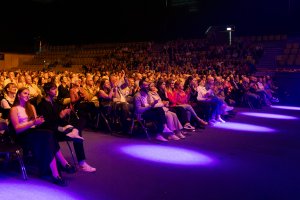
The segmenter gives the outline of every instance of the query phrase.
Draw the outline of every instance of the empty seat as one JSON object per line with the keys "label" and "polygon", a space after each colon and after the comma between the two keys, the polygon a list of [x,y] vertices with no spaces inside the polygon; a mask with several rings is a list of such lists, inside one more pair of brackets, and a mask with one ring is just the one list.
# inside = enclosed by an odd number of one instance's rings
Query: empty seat
{"label": "empty seat", "polygon": [[286,49],[291,49],[292,48],[292,44],[291,43],[287,43],[286,45]]}
{"label": "empty seat", "polygon": [[285,48],[287,49],[284,49],[283,53],[286,55],[288,55],[290,52],[290,48]]}
{"label": "empty seat", "polygon": [[292,46],[293,49],[298,49],[299,47],[299,43],[293,43]]}
{"label": "empty seat", "polygon": [[297,57],[294,64],[297,66],[300,66],[300,57]]}
{"label": "empty seat", "polygon": [[287,40],[287,36],[288,35],[285,34],[281,35],[281,40]]}
{"label": "empty seat", "polygon": [[276,35],[274,39],[277,41],[281,40],[281,35]]}
{"label": "empty seat", "polygon": [[269,35],[268,40],[271,41],[275,40],[275,35]]}
{"label": "empty seat", "polygon": [[298,53],[298,49],[291,49],[290,54],[296,55]]}

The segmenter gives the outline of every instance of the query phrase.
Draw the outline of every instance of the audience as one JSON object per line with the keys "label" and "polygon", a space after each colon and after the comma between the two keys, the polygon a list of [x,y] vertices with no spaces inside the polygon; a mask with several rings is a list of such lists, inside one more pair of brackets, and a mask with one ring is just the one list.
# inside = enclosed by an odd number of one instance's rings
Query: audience
{"label": "audience", "polygon": [[[78,162],[80,170],[87,172],[93,172],[97,170],[90,166],[85,160],[85,154],[83,145],[82,130],[80,126],[77,125],[80,123],[75,123],[69,124],[67,120],[67,116],[71,114],[71,108],[66,108],[61,104],[55,101],[55,97],[57,93],[57,88],[54,82],[49,82],[44,85],[44,90],[46,95],[37,106],[39,115],[43,116],[45,121],[40,127],[45,129],[52,130],[55,134],[56,139],[59,141],[72,140],[73,142],[74,148]],[[61,133],[65,131],[65,134]],[[66,128],[68,130],[66,133]]]}
{"label": "audience", "polygon": [[22,146],[25,152],[31,151],[35,159],[38,163],[39,169],[41,175],[46,175],[50,168],[52,175],[52,179],[55,184],[62,185],[66,184],[65,180],[62,178],[57,167],[57,161],[67,170],[71,166],[64,157],[61,151],[58,143],[55,139],[52,131],[44,129],[40,129],[38,126],[45,122],[43,117],[38,117],[34,106],[30,103],[29,98],[29,88],[20,88],[17,93],[15,100],[10,112],[10,119],[13,127],[16,133],[17,140]]}
{"label": "audience", "polygon": [[[154,122],[156,126],[155,138],[160,141],[177,140],[186,138],[184,130],[195,130],[195,126],[204,126],[217,123],[227,123],[222,119],[234,106],[251,105],[257,108],[277,102],[276,93],[277,88],[272,81],[270,76],[255,77],[253,73],[255,64],[261,56],[263,50],[261,46],[248,44],[236,43],[231,46],[223,45],[210,46],[205,40],[177,40],[159,44],[130,44],[126,47],[99,50],[96,64],[87,67],[84,73],[72,71],[57,72],[53,70],[38,71],[25,69],[13,72],[0,71],[0,88],[3,92],[1,103],[3,118],[9,118],[3,114],[3,109],[10,109],[10,121],[17,134],[17,140],[25,150],[30,149],[38,161],[41,174],[45,174],[49,168],[52,174],[53,182],[59,185],[66,185],[57,167],[57,160],[64,170],[71,172],[73,168],[66,160],[61,153],[58,142],[67,139],[72,140],[80,169],[87,172],[93,172],[97,169],[87,164],[84,150],[82,133],[85,128],[89,128],[95,121],[96,116],[100,111],[114,123],[119,120],[123,133],[127,135],[129,125],[133,118],[132,111],[140,119],[148,120]],[[37,117],[36,109],[39,115],[44,117]],[[197,123],[193,125],[193,119]]]}

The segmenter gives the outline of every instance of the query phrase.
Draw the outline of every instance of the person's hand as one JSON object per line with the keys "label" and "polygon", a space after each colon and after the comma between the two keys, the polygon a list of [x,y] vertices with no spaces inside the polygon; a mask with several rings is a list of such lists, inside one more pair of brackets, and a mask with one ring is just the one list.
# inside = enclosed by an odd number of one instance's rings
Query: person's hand
{"label": "person's hand", "polygon": [[155,100],[154,101],[152,105],[153,107],[160,101],[157,99]]}
{"label": "person's hand", "polygon": [[69,108],[67,108],[62,111],[64,115],[69,115],[71,113],[71,109]]}
{"label": "person's hand", "polygon": [[163,101],[164,106],[168,107],[169,105],[169,101]]}
{"label": "person's hand", "polygon": [[39,125],[45,122],[45,121],[43,116],[38,116],[40,117],[35,118],[34,123],[34,125]]}

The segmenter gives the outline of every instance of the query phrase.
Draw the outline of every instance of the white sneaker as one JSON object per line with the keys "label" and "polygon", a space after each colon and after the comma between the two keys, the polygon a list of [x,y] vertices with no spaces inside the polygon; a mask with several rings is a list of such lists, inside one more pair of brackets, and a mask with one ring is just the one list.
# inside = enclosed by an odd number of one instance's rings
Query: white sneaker
{"label": "white sneaker", "polygon": [[79,135],[79,131],[76,129],[74,129],[69,133],[65,135],[71,138],[75,138],[84,140],[84,138]]}
{"label": "white sneaker", "polygon": [[226,121],[225,121],[221,118],[219,118],[216,120],[217,122],[226,123]]}
{"label": "white sneaker", "polygon": [[233,110],[235,108],[231,106],[226,106],[225,110],[226,112],[229,111]]}
{"label": "white sneaker", "polygon": [[214,126],[219,123],[222,123],[220,121],[213,119],[212,119],[208,122],[210,126]]}
{"label": "white sneaker", "polygon": [[95,172],[96,170],[96,168],[92,167],[88,164],[85,162],[83,163],[85,164],[79,165],[79,169],[82,171],[87,172]]}
{"label": "white sneaker", "polygon": [[70,129],[75,128],[71,125],[67,125],[65,126],[61,127],[63,126],[58,126],[58,131],[63,132],[67,130],[68,129]]}

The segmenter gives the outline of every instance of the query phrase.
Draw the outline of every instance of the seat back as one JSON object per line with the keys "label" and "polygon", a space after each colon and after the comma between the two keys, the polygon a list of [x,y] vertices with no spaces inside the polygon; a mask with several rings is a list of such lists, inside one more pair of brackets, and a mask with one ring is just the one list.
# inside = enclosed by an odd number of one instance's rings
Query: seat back
{"label": "seat back", "polygon": [[23,152],[21,147],[15,143],[14,138],[14,134],[10,132],[9,126],[7,124],[6,120],[0,120],[0,154],[5,154],[7,155],[7,159],[10,159],[10,154],[15,154],[19,162],[21,171],[22,171],[23,179],[26,180],[28,179],[26,169],[23,160]]}

